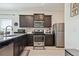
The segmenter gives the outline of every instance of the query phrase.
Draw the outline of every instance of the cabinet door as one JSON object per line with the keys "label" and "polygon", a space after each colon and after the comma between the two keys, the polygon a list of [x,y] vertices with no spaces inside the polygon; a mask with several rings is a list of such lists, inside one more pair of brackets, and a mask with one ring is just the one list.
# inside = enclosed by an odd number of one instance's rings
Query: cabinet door
{"label": "cabinet door", "polygon": [[45,46],[53,46],[53,36],[51,35],[45,35]]}
{"label": "cabinet door", "polygon": [[28,38],[28,46],[33,46],[33,35],[30,35],[29,33]]}
{"label": "cabinet door", "polygon": [[24,48],[23,42],[24,38],[24,36],[21,36],[14,39],[14,46],[13,49],[14,47],[13,51],[14,49],[13,53],[14,51],[14,56],[19,56],[22,52]]}
{"label": "cabinet door", "polygon": [[18,54],[21,54],[24,48],[23,45],[23,41],[24,37],[22,36],[21,36],[17,39],[19,39],[19,51],[20,53]]}
{"label": "cabinet door", "polygon": [[51,15],[45,15],[44,18],[44,27],[51,27]]}
{"label": "cabinet door", "polygon": [[20,15],[20,27],[33,27],[33,15]]}
{"label": "cabinet door", "polygon": [[13,51],[14,49],[13,53],[14,51],[13,55],[15,56],[18,56],[19,54],[19,44],[17,38],[15,38],[14,41],[14,46],[13,49],[14,47]]}
{"label": "cabinet door", "polygon": [[34,21],[44,21],[44,14],[34,14]]}
{"label": "cabinet door", "polygon": [[28,42],[26,41],[28,40],[27,35],[24,35],[23,41],[23,45],[24,47],[27,46]]}

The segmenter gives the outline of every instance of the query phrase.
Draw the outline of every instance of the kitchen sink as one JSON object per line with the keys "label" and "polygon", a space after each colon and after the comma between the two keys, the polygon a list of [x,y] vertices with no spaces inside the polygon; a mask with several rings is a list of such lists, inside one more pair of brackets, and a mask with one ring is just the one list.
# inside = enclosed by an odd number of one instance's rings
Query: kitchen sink
{"label": "kitchen sink", "polygon": [[17,35],[6,35],[8,36],[3,36],[6,37],[12,37]]}

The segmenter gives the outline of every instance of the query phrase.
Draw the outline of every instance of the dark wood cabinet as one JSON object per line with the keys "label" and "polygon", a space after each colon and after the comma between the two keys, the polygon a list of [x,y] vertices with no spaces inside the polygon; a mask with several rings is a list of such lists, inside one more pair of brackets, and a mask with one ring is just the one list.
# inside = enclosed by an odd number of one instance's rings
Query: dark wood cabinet
{"label": "dark wood cabinet", "polygon": [[19,18],[19,23],[20,27],[26,27],[26,22],[27,22],[25,18],[25,15],[20,15]]}
{"label": "dark wood cabinet", "polygon": [[20,16],[19,20],[20,18],[20,27],[33,27],[33,15],[20,15],[19,18]]}
{"label": "dark wood cabinet", "polygon": [[34,21],[44,21],[44,27],[46,28],[51,27],[51,15],[38,14],[33,14],[35,15],[20,15],[19,18],[20,25],[19,23],[20,27],[34,27]]}
{"label": "dark wood cabinet", "polygon": [[[45,34],[45,46],[54,46],[53,39],[53,35],[51,34]],[[28,41],[27,46],[33,46],[33,34],[27,34],[27,43]]]}
{"label": "dark wood cabinet", "polygon": [[26,34],[23,38],[23,43],[24,47],[28,45],[28,41],[27,36]]}
{"label": "dark wood cabinet", "polygon": [[14,40],[14,44],[13,49],[14,47],[13,52],[14,57],[15,56],[19,56],[19,39],[18,41],[16,37]]}
{"label": "dark wood cabinet", "polygon": [[27,40],[28,44],[26,45],[30,46],[33,46],[33,35],[32,34],[28,34],[27,36],[28,42]]}
{"label": "dark wood cabinet", "polygon": [[44,21],[44,14],[34,14],[34,21]]}
{"label": "dark wood cabinet", "polygon": [[53,36],[50,34],[46,34],[45,37],[45,46],[53,46]]}
{"label": "dark wood cabinet", "polygon": [[24,42],[26,41],[25,38],[26,40],[26,35],[25,35],[18,37],[14,38],[14,42],[13,51],[13,55],[15,56],[19,56],[22,52],[24,50],[25,44]]}
{"label": "dark wood cabinet", "polygon": [[44,27],[45,27],[48,28],[46,27],[51,27],[51,15],[45,15],[44,18]]}

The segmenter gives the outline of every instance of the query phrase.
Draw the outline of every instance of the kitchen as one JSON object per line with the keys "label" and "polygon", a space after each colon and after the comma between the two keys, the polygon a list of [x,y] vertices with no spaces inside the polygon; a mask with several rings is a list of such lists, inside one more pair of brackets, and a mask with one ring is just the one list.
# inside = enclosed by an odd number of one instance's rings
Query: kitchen
{"label": "kitchen", "polygon": [[[14,56],[21,56],[21,55],[25,56],[29,55],[27,56],[32,56],[36,54],[37,55],[50,55],[48,56],[53,55],[51,56],[56,55],[57,55],[58,52],[58,55],[64,55],[64,3],[60,4],[61,3],[43,3],[45,4],[41,3],[25,3],[19,4],[21,3],[15,4],[17,3],[12,4],[8,4],[5,3],[1,4],[0,5],[0,55],[6,56],[5,55],[11,56],[9,55]],[[40,54],[39,52],[40,52],[40,51],[45,53],[43,54],[44,53]],[[57,53],[54,52],[54,53],[51,51],[55,51],[55,49]],[[46,52],[48,53],[46,54],[45,52]],[[38,52],[39,53],[35,53],[37,52]]]}

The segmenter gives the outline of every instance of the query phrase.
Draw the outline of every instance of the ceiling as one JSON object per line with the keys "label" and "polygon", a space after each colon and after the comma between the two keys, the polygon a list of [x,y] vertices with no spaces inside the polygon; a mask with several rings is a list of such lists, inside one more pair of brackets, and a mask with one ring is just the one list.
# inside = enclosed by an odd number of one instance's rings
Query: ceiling
{"label": "ceiling", "polygon": [[0,11],[3,10],[1,11],[5,10],[3,11],[10,10],[14,11],[19,10],[17,11],[21,10],[25,10],[29,11],[34,10],[40,10],[38,9],[45,10],[50,10],[48,11],[55,10],[63,10],[64,8],[64,4],[62,3],[0,3]]}

